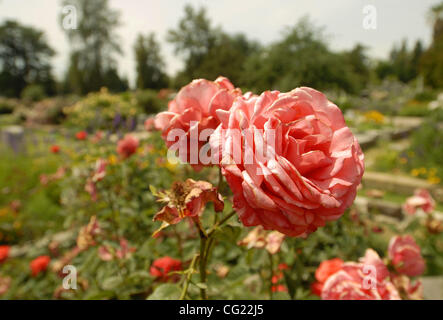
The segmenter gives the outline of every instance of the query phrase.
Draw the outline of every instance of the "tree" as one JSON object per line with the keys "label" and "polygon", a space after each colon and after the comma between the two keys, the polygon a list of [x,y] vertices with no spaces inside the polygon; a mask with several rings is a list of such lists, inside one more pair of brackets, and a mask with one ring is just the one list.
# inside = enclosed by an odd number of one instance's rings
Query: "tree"
{"label": "tree", "polygon": [[164,71],[165,65],[160,53],[160,44],[155,40],[155,35],[152,33],[146,36],[139,35],[134,46],[134,50],[136,61],[136,73],[137,71],[136,85],[138,89],[145,89],[149,88],[154,89],[158,89],[166,87],[168,83],[167,77]]}
{"label": "tree", "polygon": [[367,48],[360,44],[356,44],[353,49],[346,53],[345,54],[349,64],[352,70],[353,76],[356,82],[355,87],[356,91],[359,91],[365,88],[369,81],[371,73],[369,65],[369,59],[366,53]]}
{"label": "tree", "polygon": [[[118,11],[111,9],[108,0],[96,0],[92,1],[84,0],[64,0],[63,5],[74,5],[77,10],[78,22],[76,30],[64,29],[70,41],[72,49],[67,77],[68,86],[72,91],[83,94],[92,91],[97,91],[102,86],[106,86],[106,77],[110,72],[115,77],[117,68],[116,66],[115,55],[122,53],[117,35],[115,31],[119,24],[119,15]],[[62,14],[61,21],[65,18]]]}
{"label": "tree", "polygon": [[179,76],[181,78],[181,82],[187,82],[192,79],[196,78],[196,71],[203,61],[205,57],[214,45],[217,31],[212,28],[209,20],[206,15],[206,11],[203,7],[196,11],[191,5],[185,5],[185,15],[179,22],[177,29],[168,30],[167,41],[174,45],[176,54],[183,55],[185,62],[185,68]]}
{"label": "tree", "polygon": [[27,86],[32,84],[42,86],[46,94],[53,94],[55,90],[55,83],[51,71],[50,59],[55,53],[53,49],[47,43],[43,32],[34,28],[22,25],[14,21],[6,20],[0,27],[0,86],[2,95],[19,97],[22,90]]}
{"label": "tree", "polygon": [[352,92],[356,92],[355,82],[352,69],[345,55],[331,52],[328,48],[321,29],[314,26],[308,18],[304,18],[294,26],[286,30],[282,39],[255,53],[246,61],[244,76],[248,88],[258,92],[271,89],[286,91],[298,86],[310,86],[319,89],[329,89],[340,88]]}
{"label": "tree", "polygon": [[247,77],[243,76],[245,62],[251,55],[259,49],[259,44],[253,41],[248,40],[244,34],[229,35],[219,31],[214,44],[203,58],[201,64],[194,71],[194,73],[201,77],[209,79],[214,79],[221,75],[228,77],[235,85],[240,86],[246,85],[248,82],[243,80]]}
{"label": "tree", "polygon": [[407,83],[414,79],[418,76],[419,72],[420,59],[421,59],[423,52],[423,48],[421,42],[417,41],[413,49],[409,51],[406,39],[404,39],[399,47],[395,44],[390,52],[389,59],[386,61],[380,61],[376,68],[376,72],[379,78],[383,79],[389,76],[393,76],[402,82]]}
{"label": "tree", "polygon": [[416,78],[419,74],[420,70],[420,61],[422,57],[424,50],[423,51],[423,46],[420,40],[417,40],[415,44],[414,48],[411,54],[411,76],[412,78]]}
{"label": "tree", "polygon": [[442,78],[443,70],[443,1],[440,4],[433,7],[430,12],[431,20],[433,24],[433,41],[429,48],[425,51],[420,61],[420,69],[422,70],[426,84],[434,87],[443,88],[443,76]]}

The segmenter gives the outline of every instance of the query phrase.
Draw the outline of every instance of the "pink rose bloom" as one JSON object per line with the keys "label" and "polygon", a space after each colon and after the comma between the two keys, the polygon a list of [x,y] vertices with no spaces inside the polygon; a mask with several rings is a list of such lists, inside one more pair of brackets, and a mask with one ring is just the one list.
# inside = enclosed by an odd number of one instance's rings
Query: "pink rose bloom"
{"label": "pink rose bloom", "polygon": [[403,209],[409,214],[415,214],[416,210],[420,207],[425,213],[429,213],[433,211],[435,207],[435,202],[434,200],[428,191],[429,190],[423,189],[418,189],[414,191],[414,196],[408,198],[403,206]]}
{"label": "pink rose bloom", "polygon": [[97,182],[103,180],[106,175],[106,168],[108,163],[105,159],[101,159],[101,158],[97,160],[95,166],[95,170],[93,174],[92,179],[93,182]]}
{"label": "pink rose bloom", "polygon": [[98,200],[98,193],[96,185],[92,180],[93,179],[87,179],[84,189],[90,196],[92,201],[95,202]]}
{"label": "pink rose bloom", "polygon": [[[159,113],[155,118],[155,127],[162,132],[162,136],[165,141],[168,148],[180,140],[178,137],[174,137],[174,133],[173,129],[181,129],[186,135],[186,148],[182,148],[188,152],[180,155],[181,160],[191,163],[195,169],[199,169],[201,166],[198,155],[201,148],[208,141],[199,141],[199,136],[202,131],[206,129],[215,129],[220,123],[216,113],[217,109],[229,110],[233,102],[235,97],[241,95],[241,91],[235,88],[227,78],[219,77],[214,82],[203,79],[195,80],[181,89],[174,100],[170,101],[168,107],[168,111]],[[191,144],[197,146],[199,150],[192,150],[197,157],[191,159]],[[168,135],[170,131],[173,136],[168,140]]]}
{"label": "pink rose bloom", "polygon": [[[266,229],[273,229],[290,236],[304,236],[325,225],[325,221],[337,220],[353,202],[364,171],[364,157],[358,142],[346,124],[340,109],[326,98],[321,92],[303,86],[285,94],[275,91],[266,91],[259,96],[247,95],[236,98],[230,111],[216,110],[221,123],[211,137],[210,142],[214,157],[219,158],[222,171],[234,194],[234,206],[244,226],[262,225]],[[238,138],[238,131],[249,132]],[[275,141],[274,146],[266,141]],[[259,156],[258,153],[266,153],[266,156]],[[256,150],[262,146],[264,152]],[[238,149],[241,154],[238,158]]]}
{"label": "pink rose bloom", "polygon": [[105,261],[109,261],[115,259],[113,258],[121,259],[125,259],[129,257],[131,253],[136,251],[136,248],[132,247],[129,247],[129,245],[127,239],[121,237],[120,242],[120,247],[114,251],[107,246],[100,246],[98,250],[98,254],[101,260]]}
{"label": "pink rose bloom", "polygon": [[123,159],[125,159],[129,157],[135,153],[139,145],[139,140],[135,137],[131,135],[126,135],[125,137],[118,142],[117,149],[117,153],[121,155]]}
{"label": "pink rose bloom", "polygon": [[425,266],[425,262],[421,255],[420,247],[416,244],[415,240],[409,234],[404,236],[396,236],[391,238],[388,249],[388,255],[393,265],[398,273],[406,275],[411,277],[420,275],[424,272]]}
{"label": "pink rose bloom", "polygon": [[[399,300],[400,296],[397,290],[389,279],[389,273],[377,253],[369,248],[360,263],[351,262],[347,262],[343,264],[340,270],[329,276],[323,286],[321,296],[323,300]],[[375,267],[375,276],[372,281],[367,281],[371,276],[371,272],[369,266]]]}
{"label": "pink rose bloom", "polygon": [[154,117],[150,117],[145,120],[144,125],[145,130],[149,132],[155,130],[155,119]]}

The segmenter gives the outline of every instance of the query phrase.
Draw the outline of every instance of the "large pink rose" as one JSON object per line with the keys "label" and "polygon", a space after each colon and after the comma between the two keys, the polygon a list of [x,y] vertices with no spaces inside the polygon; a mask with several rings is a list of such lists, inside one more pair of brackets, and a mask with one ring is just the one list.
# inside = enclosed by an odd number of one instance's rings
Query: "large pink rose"
{"label": "large pink rose", "polygon": [[415,240],[409,235],[403,236],[396,236],[391,239],[389,244],[388,251],[388,255],[393,265],[398,273],[403,274],[409,276],[417,276],[421,275],[424,271],[425,267],[425,262],[421,255],[420,247],[416,244]]}
{"label": "large pink rose", "polygon": [[329,277],[327,279],[323,286],[321,296],[323,300],[400,300],[400,295],[390,280],[388,270],[376,252],[369,248],[364,256],[359,263],[351,262],[347,262],[342,265],[341,269]]}
{"label": "large pink rose", "polygon": [[[325,221],[337,220],[353,202],[364,171],[364,157],[357,140],[346,125],[341,111],[320,92],[303,86],[286,93],[271,91],[264,92],[260,96],[248,95],[237,97],[229,111],[221,110],[216,111],[221,123],[210,139],[211,146],[222,167],[222,172],[234,193],[234,206],[243,224],[247,226],[263,225],[265,229],[274,229],[290,236],[304,236],[325,225]],[[262,152],[266,151],[266,157],[261,157]]]}
{"label": "large pink rose", "polygon": [[[201,164],[199,160],[198,153],[209,137],[206,137],[206,141],[199,141],[199,136],[202,131],[206,129],[215,129],[220,123],[216,113],[217,109],[229,110],[233,102],[235,97],[241,95],[240,89],[235,89],[231,82],[227,78],[219,77],[214,82],[203,79],[195,80],[181,89],[174,100],[170,101],[168,107],[168,111],[159,113],[155,118],[155,127],[162,132],[162,136],[165,141],[168,148],[179,141],[179,137],[174,137],[174,133],[173,129],[182,129],[187,138],[182,141],[186,141],[186,154],[180,154],[181,160],[191,163],[195,169],[199,168]],[[192,150],[197,157],[191,158],[191,146],[195,144],[198,148]],[[170,132],[173,136],[168,139]]]}

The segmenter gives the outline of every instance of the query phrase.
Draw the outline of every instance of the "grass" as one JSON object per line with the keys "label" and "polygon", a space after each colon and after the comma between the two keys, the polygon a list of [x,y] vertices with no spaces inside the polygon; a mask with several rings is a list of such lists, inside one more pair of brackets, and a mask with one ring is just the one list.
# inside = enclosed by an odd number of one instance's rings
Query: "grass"
{"label": "grass", "polygon": [[[28,240],[43,235],[49,230],[59,228],[63,220],[60,214],[60,206],[58,202],[60,189],[56,183],[45,186],[40,185],[40,174],[53,174],[62,163],[60,157],[51,154],[47,151],[39,154],[35,153],[36,146],[30,141],[27,146],[27,153],[16,154],[9,148],[2,146],[0,150],[0,243],[5,241],[10,242],[19,242]],[[19,210],[14,211],[10,204],[18,200],[20,204]],[[41,131],[36,134],[41,135]]]}

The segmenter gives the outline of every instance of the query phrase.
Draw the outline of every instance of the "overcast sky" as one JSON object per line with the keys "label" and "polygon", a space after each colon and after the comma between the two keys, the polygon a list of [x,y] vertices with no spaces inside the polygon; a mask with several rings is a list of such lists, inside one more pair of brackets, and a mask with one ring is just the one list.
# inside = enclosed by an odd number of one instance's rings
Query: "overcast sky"
{"label": "overcast sky", "polygon": [[[330,37],[330,47],[334,50],[350,49],[357,41],[369,47],[371,57],[385,58],[394,43],[400,43],[402,38],[407,38],[410,45],[420,38],[427,46],[431,38],[431,27],[427,19],[427,13],[430,7],[440,2],[439,0],[306,0],[187,0],[110,0],[111,7],[121,10],[122,26],[118,29],[124,54],[119,60],[119,69],[121,74],[128,76],[132,84],[134,77],[134,65],[133,44],[138,33],[155,32],[162,45],[162,50],[170,75],[182,67],[180,58],[174,56],[172,46],[165,41],[167,30],[176,27],[183,14],[183,9],[186,3],[206,7],[210,18],[214,26],[220,26],[229,33],[242,32],[248,36],[265,44],[278,40],[286,26],[294,25],[300,17],[308,15],[316,25],[325,27],[325,31]],[[17,19],[22,23],[36,27],[45,31],[50,45],[58,52],[53,61],[55,74],[60,78],[66,70],[69,52],[69,44],[59,24],[58,16],[61,10],[61,0],[0,0],[0,23],[7,19]],[[363,9],[367,5],[374,5],[377,11],[377,29],[365,30],[362,25],[364,16]]]}

